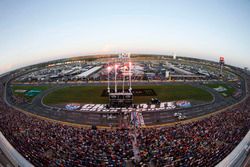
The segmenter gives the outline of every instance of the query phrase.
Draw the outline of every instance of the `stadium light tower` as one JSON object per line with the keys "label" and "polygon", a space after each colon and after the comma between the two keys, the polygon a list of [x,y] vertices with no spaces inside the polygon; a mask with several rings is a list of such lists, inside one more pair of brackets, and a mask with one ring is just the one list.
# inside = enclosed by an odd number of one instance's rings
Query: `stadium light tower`
{"label": "stadium light tower", "polygon": [[119,65],[115,64],[115,93],[117,93],[117,70],[118,66]]}
{"label": "stadium light tower", "polygon": [[[118,55],[118,59],[115,59],[114,67],[115,75],[114,80],[115,78],[115,91],[109,93],[109,105],[112,107],[131,107],[133,103],[133,97],[131,85],[131,69],[130,54],[127,54],[123,53]],[[123,74],[122,88],[121,92],[118,92],[117,88],[118,84],[117,79],[117,70],[119,66],[120,68],[120,69]],[[129,88],[129,92],[125,91],[125,86],[126,79],[125,75],[126,75],[129,74],[129,80],[130,78],[129,84],[130,82]],[[130,65],[127,65],[128,64]],[[128,69],[130,70],[127,70]]]}
{"label": "stadium light tower", "polygon": [[122,87],[123,85],[122,90],[123,94],[124,93],[124,89],[125,77],[125,66],[126,68],[124,61],[123,63],[123,83]]}
{"label": "stadium light tower", "polygon": [[112,67],[108,65],[107,69],[108,75],[108,85],[107,92],[110,93],[110,72],[112,68]]}
{"label": "stadium light tower", "polygon": [[132,65],[131,61],[130,63],[129,61],[129,91],[131,94],[132,90],[131,79],[132,73],[131,69]]}

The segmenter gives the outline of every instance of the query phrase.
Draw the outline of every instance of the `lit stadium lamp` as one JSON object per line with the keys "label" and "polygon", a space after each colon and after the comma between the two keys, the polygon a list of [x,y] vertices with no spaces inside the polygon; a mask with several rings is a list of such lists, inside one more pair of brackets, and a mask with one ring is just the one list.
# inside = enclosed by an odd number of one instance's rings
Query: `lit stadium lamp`
{"label": "lit stadium lamp", "polygon": [[130,61],[129,64],[129,92],[132,93],[131,79],[132,71],[131,72],[131,67],[132,63]]}
{"label": "lit stadium lamp", "polygon": [[115,93],[117,93],[117,80],[116,82],[117,78],[117,70],[118,66],[119,65],[115,64]]}
{"label": "lit stadium lamp", "polygon": [[109,75],[111,74],[109,74],[112,68],[113,67],[109,66],[107,67],[108,75],[108,85],[107,92],[110,93],[110,82],[109,84],[110,80],[110,76]]}
{"label": "lit stadium lamp", "polygon": [[112,68],[113,67],[109,66],[107,68],[108,72],[110,72]]}

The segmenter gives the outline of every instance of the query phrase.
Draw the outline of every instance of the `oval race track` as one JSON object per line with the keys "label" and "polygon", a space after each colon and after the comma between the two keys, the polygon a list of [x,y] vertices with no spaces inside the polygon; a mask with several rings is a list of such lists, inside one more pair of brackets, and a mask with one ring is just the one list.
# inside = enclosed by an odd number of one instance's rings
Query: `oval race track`
{"label": "oval race track", "polygon": [[[111,124],[115,126],[119,124],[119,120],[121,116],[119,113],[115,114],[116,118],[107,120],[106,115],[109,113],[101,112],[87,112],[69,111],[60,108],[47,106],[42,103],[43,97],[52,92],[58,89],[68,86],[79,86],[79,84],[67,84],[63,85],[57,85],[49,89],[44,91],[33,99],[32,103],[26,103],[19,106],[18,107],[24,110],[37,115],[49,118],[60,121],[85,125],[110,126]],[[216,111],[224,108],[233,104],[237,102],[236,100],[231,97],[227,98],[222,97],[219,93],[210,88],[200,85],[196,83],[187,83],[192,85],[206,90],[212,94],[214,98],[212,102],[205,104],[200,105],[185,109],[179,109],[164,111],[142,112],[146,126],[149,125],[153,125],[171,123],[180,121],[175,117],[174,118],[174,113],[178,111],[182,113],[189,119],[212,113]],[[12,101],[9,99],[11,91],[9,87],[7,91],[7,95],[8,103]],[[154,83],[155,84],[167,84],[162,82]],[[95,83],[95,85],[104,85],[101,83]],[[88,83],[84,83],[83,85],[91,85]],[[143,84],[141,83],[132,83],[135,84]]]}

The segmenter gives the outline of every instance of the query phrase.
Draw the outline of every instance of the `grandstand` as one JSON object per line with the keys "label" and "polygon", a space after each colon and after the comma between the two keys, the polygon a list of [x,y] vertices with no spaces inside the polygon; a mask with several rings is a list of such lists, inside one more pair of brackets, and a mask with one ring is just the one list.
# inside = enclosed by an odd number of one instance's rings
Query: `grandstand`
{"label": "grandstand", "polygon": [[76,78],[86,78],[90,75],[94,73],[102,68],[102,66],[98,66],[94,67],[88,70],[83,72],[80,74],[76,75]]}

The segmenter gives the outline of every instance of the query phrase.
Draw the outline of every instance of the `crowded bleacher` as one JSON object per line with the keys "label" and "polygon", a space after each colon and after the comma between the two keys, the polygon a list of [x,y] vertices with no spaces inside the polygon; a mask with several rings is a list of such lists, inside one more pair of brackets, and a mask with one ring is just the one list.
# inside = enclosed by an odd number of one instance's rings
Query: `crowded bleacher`
{"label": "crowded bleacher", "polygon": [[[135,130],[137,135],[136,145],[139,150],[139,160],[134,158],[132,133],[135,129],[112,129],[108,130],[80,128],[40,119],[23,113],[7,106],[4,101],[3,94],[4,90],[3,77],[0,80],[0,130],[12,145],[29,161],[36,166],[121,166],[130,163],[140,166],[147,166],[151,165],[158,166],[214,166],[229,154],[242,139],[250,128],[250,98],[248,97],[241,103],[231,108],[198,121],[182,124],[178,124],[170,127],[152,128],[139,128]],[[246,85],[250,86],[250,81],[248,80]]]}

